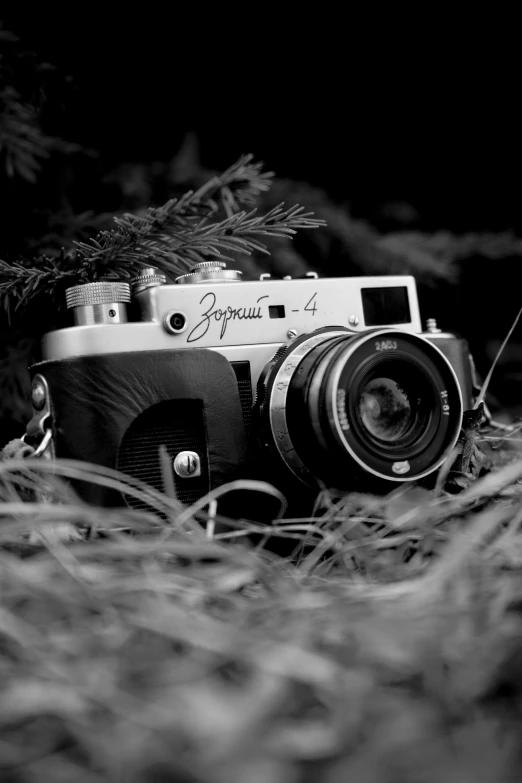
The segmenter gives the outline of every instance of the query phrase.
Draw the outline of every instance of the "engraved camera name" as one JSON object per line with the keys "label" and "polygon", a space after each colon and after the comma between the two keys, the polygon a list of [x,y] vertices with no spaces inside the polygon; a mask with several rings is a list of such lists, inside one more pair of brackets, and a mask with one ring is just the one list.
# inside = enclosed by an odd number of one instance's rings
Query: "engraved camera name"
{"label": "engraved camera name", "polygon": [[[223,339],[230,321],[255,320],[263,319],[267,314],[263,315],[261,302],[270,296],[265,295],[258,298],[254,306],[248,306],[233,307],[229,305],[217,306],[217,295],[213,292],[207,292],[199,302],[204,308],[201,314],[201,319],[191,331],[187,338],[187,343],[197,342],[205,336],[213,323],[219,324],[219,339]],[[315,316],[318,309],[316,299],[318,292],[314,292],[310,298],[308,293],[306,304],[299,309],[292,309],[292,313],[302,312]]]}
{"label": "engraved camera name", "polygon": [[215,293],[209,292],[202,298],[200,302],[206,309],[203,311],[201,319],[191,331],[186,339],[188,343],[198,341],[206,335],[213,321],[220,324],[220,339],[223,339],[230,321],[241,320],[254,320],[263,318],[262,309],[259,304],[263,299],[268,299],[268,294],[257,299],[255,307],[243,307],[233,308],[229,305],[222,308],[216,306],[217,297]]}

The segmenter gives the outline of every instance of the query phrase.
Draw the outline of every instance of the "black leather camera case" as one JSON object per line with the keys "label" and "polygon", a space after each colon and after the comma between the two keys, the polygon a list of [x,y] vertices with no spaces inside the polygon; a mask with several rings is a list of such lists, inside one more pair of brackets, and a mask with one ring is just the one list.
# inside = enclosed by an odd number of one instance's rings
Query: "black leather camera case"
{"label": "black leather camera case", "polygon": [[[188,504],[212,489],[245,474],[248,457],[248,442],[246,430],[252,406],[249,377],[244,379],[245,368],[236,369],[219,353],[208,349],[174,350],[147,352],[128,352],[42,362],[31,367],[31,375],[38,373],[44,376],[49,386],[53,418],[53,436],[57,457],[78,459],[121,470],[145,481],[161,491],[163,487],[158,446],[164,444],[171,460],[182,450],[194,450],[201,456],[201,476],[189,478],[174,477],[179,498]],[[118,492],[81,481],[76,488],[88,501],[102,505],[123,505],[124,499]]]}

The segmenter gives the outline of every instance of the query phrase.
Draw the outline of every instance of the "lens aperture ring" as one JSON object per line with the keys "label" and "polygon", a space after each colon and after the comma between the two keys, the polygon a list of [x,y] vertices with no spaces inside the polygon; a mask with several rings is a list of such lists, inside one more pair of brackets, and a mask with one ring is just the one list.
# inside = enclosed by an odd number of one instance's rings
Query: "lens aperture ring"
{"label": "lens aperture ring", "polygon": [[288,427],[287,414],[287,397],[290,384],[303,358],[311,351],[319,345],[332,338],[341,336],[349,331],[340,327],[314,333],[306,338],[292,344],[291,348],[280,360],[279,367],[276,363],[270,376],[270,384],[265,397],[268,412],[269,426],[272,436],[274,445],[285,463],[300,480],[311,487],[317,488],[318,482],[313,473],[308,469],[295,449]]}

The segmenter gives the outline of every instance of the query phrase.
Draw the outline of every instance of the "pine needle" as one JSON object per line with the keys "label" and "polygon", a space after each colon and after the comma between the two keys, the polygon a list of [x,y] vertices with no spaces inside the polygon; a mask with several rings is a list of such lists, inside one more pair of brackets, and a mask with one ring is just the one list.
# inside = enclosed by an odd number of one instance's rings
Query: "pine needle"
{"label": "pine needle", "polygon": [[[286,209],[281,203],[259,217],[254,209],[247,211],[240,208],[244,205],[251,206],[259,195],[269,189],[273,176],[271,172],[262,173],[261,163],[252,163],[252,155],[245,155],[219,177],[213,177],[197,191],[190,191],[178,199],[171,199],[161,207],[149,208],[143,216],[127,214],[114,219],[116,228],[102,231],[86,242],[76,242],[76,251],[63,253],[55,257],[8,263],[0,259],[0,301],[9,314],[30,303],[36,298],[47,295],[55,308],[63,307],[63,295],[66,287],[99,279],[128,279],[138,274],[143,266],[156,266],[172,278],[182,273],[196,263],[211,258],[227,258],[226,253],[242,253],[248,255],[254,252],[270,253],[262,238],[291,238],[298,230],[320,227],[324,221],[313,218],[298,205]],[[227,216],[219,220],[220,209]]]}

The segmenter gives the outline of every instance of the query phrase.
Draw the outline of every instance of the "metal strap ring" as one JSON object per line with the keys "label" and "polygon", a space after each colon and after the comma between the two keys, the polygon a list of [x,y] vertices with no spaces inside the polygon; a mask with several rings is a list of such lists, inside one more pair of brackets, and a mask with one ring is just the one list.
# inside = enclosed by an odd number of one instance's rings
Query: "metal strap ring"
{"label": "metal strap ring", "polygon": [[45,451],[49,444],[52,439],[52,430],[47,429],[40,443],[36,448],[32,457],[38,457]]}

